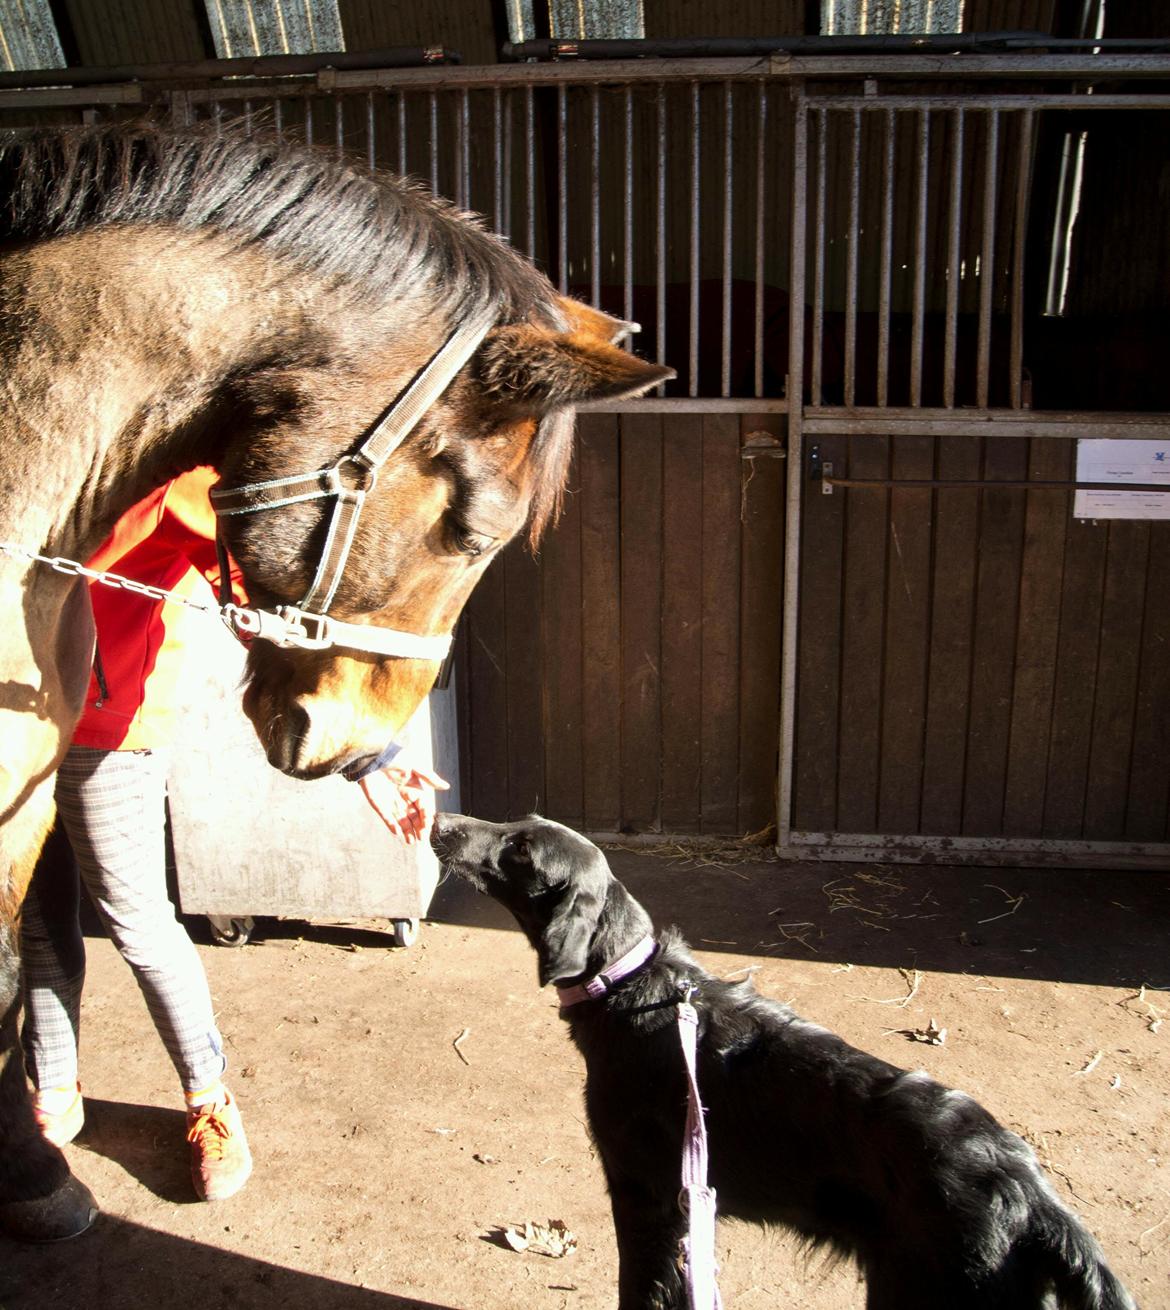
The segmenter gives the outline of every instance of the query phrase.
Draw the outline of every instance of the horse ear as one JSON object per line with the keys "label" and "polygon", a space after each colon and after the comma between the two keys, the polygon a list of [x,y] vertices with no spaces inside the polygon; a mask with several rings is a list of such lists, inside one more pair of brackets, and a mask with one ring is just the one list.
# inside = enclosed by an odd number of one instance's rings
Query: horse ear
{"label": "horse ear", "polygon": [[618,399],[640,395],[653,386],[676,376],[672,369],[645,361],[597,337],[592,330],[576,327],[565,333],[553,333],[527,323],[495,329],[486,339],[480,353],[482,384],[501,401],[540,413],[593,400]]}
{"label": "horse ear", "polygon": [[580,331],[608,344],[617,345],[631,335],[642,330],[638,323],[619,319],[571,297],[558,297],[560,307],[573,331]]}

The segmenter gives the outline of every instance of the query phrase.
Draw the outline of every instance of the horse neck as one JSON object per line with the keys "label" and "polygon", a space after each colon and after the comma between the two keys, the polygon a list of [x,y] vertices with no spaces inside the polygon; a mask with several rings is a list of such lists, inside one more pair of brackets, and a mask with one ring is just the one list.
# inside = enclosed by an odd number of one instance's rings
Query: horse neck
{"label": "horse neck", "polygon": [[85,558],[127,507],[183,469],[219,461],[226,443],[227,414],[215,415],[226,381],[243,369],[261,337],[272,338],[297,311],[281,307],[298,301],[258,255],[230,251],[219,239],[144,228],[83,233],[23,248],[0,261],[4,295],[0,310],[0,364],[7,375],[0,399],[0,437],[6,453],[0,473],[0,538]]}

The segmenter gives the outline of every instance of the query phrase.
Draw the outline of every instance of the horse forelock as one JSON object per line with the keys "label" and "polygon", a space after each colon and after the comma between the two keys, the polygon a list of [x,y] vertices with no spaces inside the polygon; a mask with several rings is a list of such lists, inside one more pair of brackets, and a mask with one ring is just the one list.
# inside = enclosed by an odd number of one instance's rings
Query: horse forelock
{"label": "horse forelock", "polygon": [[269,135],[247,135],[241,130],[168,129],[145,121],[137,124],[0,133],[0,240],[34,240],[100,228],[142,224],[170,224],[185,230],[217,232],[242,247],[262,247],[304,272],[335,284],[345,297],[375,305],[405,298],[427,302],[450,322],[490,309],[502,324],[535,318],[559,331],[566,323],[548,279],[502,239],[486,231],[477,218],[426,192],[420,184],[339,159],[321,149],[280,141]]}

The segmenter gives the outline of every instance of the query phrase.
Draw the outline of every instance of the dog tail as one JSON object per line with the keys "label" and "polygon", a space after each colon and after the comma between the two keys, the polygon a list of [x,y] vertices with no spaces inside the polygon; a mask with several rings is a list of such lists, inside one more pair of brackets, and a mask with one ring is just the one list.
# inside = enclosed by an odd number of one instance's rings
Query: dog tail
{"label": "dog tail", "polygon": [[1062,1310],[1138,1310],[1137,1303],[1107,1265],[1100,1247],[1074,1214],[1063,1206],[1054,1196],[1036,1212],[1037,1225],[1033,1237],[1042,1254],[1042,1263],[1057,1292],[1057,1301]]}

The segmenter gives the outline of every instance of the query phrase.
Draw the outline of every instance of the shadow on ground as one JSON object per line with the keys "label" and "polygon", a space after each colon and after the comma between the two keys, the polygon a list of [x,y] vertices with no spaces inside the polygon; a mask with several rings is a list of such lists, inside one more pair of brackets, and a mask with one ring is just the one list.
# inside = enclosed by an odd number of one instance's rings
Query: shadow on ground
{"label": "shadow on ground", "polygon": [[141,1310],[145,1307],[196,1305],[210,1309],[237,1306],[295,1306],[299,1310],[453,1310],[457,1308],[365,1289],[257,1260],[103,1215],[83,1238],[46,1247],[29,1247],[0,1239],[0,1306],[5,1310],[41,1310],[47,1306],[92,1307],[96,1310]]}
{"label": "shadow on ground", "polygon": [[[658,926],[676,924],[699,950],[886,967],[914,967],[931,972],[982,974],[1108,986],[1164,988],[1170,985],[1170,875],[1145,871],[1102,871],[839,864],[794,865],[777,862],[699,864],[619,850],[607,852],[613,871],[645,906]],[[513,927],[508,915],[461,883],[448,879],[437,891],[430,913],[437,920],[474,926]]]}

